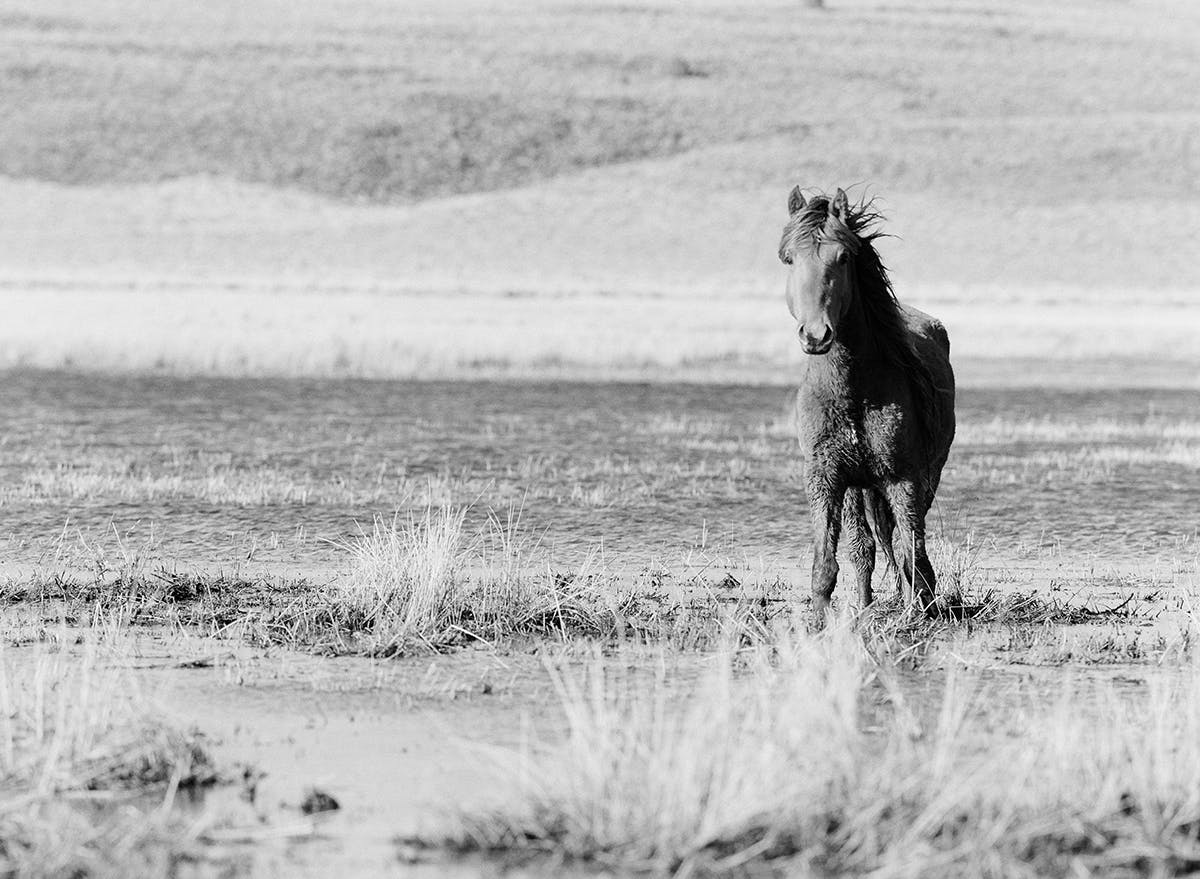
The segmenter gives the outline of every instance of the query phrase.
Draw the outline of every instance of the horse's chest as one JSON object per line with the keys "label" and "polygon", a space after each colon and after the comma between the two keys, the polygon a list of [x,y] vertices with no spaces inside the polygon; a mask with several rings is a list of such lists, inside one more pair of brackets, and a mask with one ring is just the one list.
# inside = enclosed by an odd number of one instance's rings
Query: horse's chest
{"label": "horse's chest", "polygon": [[895,459],[899,424],[899,416],[887,409],[856,411],[849,408],[830,407],[818,411],[809,410],[807,416],[801,418],[800,429],[801,444],[807,457],[838,467],[851,482],[868,482],[887,477],[893,468],[889,464]]}
{"label": "horse's chest", "polygon": [[810,413],[800,419],[800,441],[805,451],[813,455],[849,461],[865,458],[869,451],[866,431],[863,424],[849,413],[835,410]]}
{"label": "horse's chest", "polygon": [[861,425],[852,421],[839,420],[827,422],[823,427],[819,444],[832,449],[837,449],[842,457],[849,459],[855,459],[866,456],[868,450],[865,433]]}

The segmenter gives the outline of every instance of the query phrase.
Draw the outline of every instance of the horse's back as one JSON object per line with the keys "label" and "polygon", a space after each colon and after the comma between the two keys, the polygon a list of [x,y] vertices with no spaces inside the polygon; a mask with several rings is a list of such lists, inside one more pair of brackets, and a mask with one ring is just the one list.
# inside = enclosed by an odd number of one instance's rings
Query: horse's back
{"label": "horse's back", "polygon": [[917,338],[926,342],[935,344],[940,350],[947,366],[949,365],[950,342],[946,328],[939,319],[909,305],[900,302],[899,306],[908,328]]}
{"label": "horse's back", "polygon": [[947,331],[940,320],[911,306],[900,303],[900,309],[914,342],[914,349],[929,373],[933,386],[939,451],[937,467],[939,471],[952,442],[955,431],[954,400],[955,396],[955,380],[949,357],[950,343]]}

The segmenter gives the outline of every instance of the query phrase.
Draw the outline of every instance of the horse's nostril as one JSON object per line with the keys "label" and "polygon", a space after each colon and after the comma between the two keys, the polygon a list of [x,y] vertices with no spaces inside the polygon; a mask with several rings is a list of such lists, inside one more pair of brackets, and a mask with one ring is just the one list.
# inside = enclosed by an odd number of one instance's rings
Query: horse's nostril
{"label": "horse's nostril", "polygon": [[806,342],[814,346],[820,346],[830,341],[832,337],[832,327],[826,326],[822,328],[820,336],[816,336],[808,331],[803,327],[800,328],[798,334],[801,341]]}

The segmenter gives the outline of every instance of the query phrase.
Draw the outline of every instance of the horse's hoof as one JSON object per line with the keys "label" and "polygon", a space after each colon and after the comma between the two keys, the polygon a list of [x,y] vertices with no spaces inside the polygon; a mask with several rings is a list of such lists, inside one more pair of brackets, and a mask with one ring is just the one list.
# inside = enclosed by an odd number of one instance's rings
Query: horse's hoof
{"label": "horse's hoof", "polygon": [[813,626],[814,630],[819,631],[824,629],[828,623],[832,615],[832,608],[828,601],[822,601],[818,599],[814,599],[812,607],[813,621]]}

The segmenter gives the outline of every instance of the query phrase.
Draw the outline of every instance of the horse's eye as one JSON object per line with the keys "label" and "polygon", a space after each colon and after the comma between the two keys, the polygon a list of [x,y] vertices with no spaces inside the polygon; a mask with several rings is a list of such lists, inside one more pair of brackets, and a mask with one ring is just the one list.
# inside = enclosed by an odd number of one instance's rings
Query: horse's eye
{"label": "horse's eye", "polygon": [[781,255],[781,261],[786,265],[793,265],[793,259],[791,255]]}

